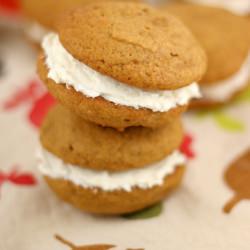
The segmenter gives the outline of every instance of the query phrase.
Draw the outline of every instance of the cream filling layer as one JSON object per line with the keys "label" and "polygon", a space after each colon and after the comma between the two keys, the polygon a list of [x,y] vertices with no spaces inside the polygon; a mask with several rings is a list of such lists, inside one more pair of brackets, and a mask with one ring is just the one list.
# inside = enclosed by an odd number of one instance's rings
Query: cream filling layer
{"label": "cream filling layer", "polygon": [[45,36],[51,31],[41,25],[35,22],[30,22],[26,24],[25,28],[25,32],[28,37],[32,40],[40,44]]}
{"label": "cream filling layer", "polygon": [[232,97],[235,93],[245,87],[249,83],[250,77],[250,52],[246,60],[239,71],[231,77],[227,79],[217,82],[213,85],[211,86],[205,87],[205,85],[201,87],[201,91],[204,99],[221,102],[226,101]]}
{"label": "cream filling layer", "polygon": [[248,0],[187,0],[190,2],[207,5],[224,8],[236,14],[241,15],[248,15],[250,12],[250,1]]}
{"label": "cream filling layer", "polygon": [[39,151],[38,160],[38,167],[42,174],[51,178],[68,180],[69,181],[84,188],[99,188],[105,191],[123,190],[130,192],[133,188],[137,187],[141,189],[148,189],[158,185],[162,185],[165,177],[173,173],[177,167],[186,163],[186,158],[178,151],[176,151],[161,161],[155,164],[144,167],[145,168],[120,172],[96,171],[64,163],[61,159],[43,149]]}
{"label": "cream filling layer", "polygon": [[156,112],[165,112],[180,105],[186,105],[193,98],[200,98],[200,93],[198,83],[193,83],[188,86],[176,90],[166,91],[147,91],[121,83],[112,78],[99,73],[76,59],[69,53],[66,50],[61,43],[58,35],[54,33],[49,33],[44,39],[42,44],[46,57],[46,64],[49,70],[48,77],[55,81],[57,84],[66,83],[67,85],[72,87],[77,91],[82,93],[88,97],[95,98],[100,96],[107,100],[116,104],[132,107],[137,109],[142,108],[146,108]]}

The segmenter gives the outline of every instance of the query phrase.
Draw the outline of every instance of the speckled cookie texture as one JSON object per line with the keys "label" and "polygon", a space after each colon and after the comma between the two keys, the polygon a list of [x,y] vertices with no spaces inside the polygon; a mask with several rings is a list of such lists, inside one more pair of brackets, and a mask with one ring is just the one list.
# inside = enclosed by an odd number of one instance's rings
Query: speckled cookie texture
{"label": "speckled cookie texture", "polygon": [[95,98],[89,98],[81,93],[76,91],[72,88],[68,87],[64,84],[57,84],[51,79],[47,77],[48,73],[47,67],[44,62],[44,57],[43,55],[39,57],[38,65],[38,69],[39,75],[43,82],[44,82],[48,89],[55,98],[59,100],[60,103],[69,108],[75,113],[87,120],[106,127],[112,127],[122,131],[124,128],[132,126],[141,126],[153,128],[157,128],[163,126],[167,123],[172,121],[172,120],[176,119],[186,110],[187,106],[179,106],[166,112],[154,112],[148,109],[135,109],[130,107],[118,105],[108,101],[101,97]]}
{"label": "speckled cookie texture", "polygon": [[235,15],[225,10],[217,8],[188,4],[171,4],[163,8],[165,13],[170,13],[180,18],[190,29],[204,48],[208,57],[208,68],[206,73],[200,83],[206,85],[211,85],[217,82],[228,78],[237,72],[238,72],[248,55],[250,47],[250,34],[249,21],[244,17]]}
{"label": "speckled cookie texture", "polygon": [[[49,29],[54,29],[54,22],[57,17],[64,11],[77,6],[84,5],[91,3],[93,3],[94,0],[21,0],[21,5],[22,11],[25,16],[31,20],[33,20],[46,27]],[[106,1],[104,0],[95,0],[97,1]],[[122,1],[120,0],[112,0],[115,1]]]}
{"label": "speckled cookie texture", "polygon": [[165,15],[154,8],[144,4],[134,3],[109,2],[105,3],[98,3],[89,5],[84,8],[79,8],[71,11],[59,18],[56,27],[62,44],[75,58],[99,72],[109,76],[123,83],[149,90],[166,90],[179,88],[200,80],[206,68],[206,59],[205,54],[197,42],[189,31],[180,21],[170,15]]}
{"label": "speckled cookie texture", "polygon": [[106,215],[124,214],[140,210],[151,205],[160,201],[166,197],[171,191],[178,187],[182,179],[186,167],[179,166],[173,174],[166,177],[163,184],[159,186],[156,186],[150,189],[143,189],[135,188],[130,192],[120,190],[109,192],[105,192],[101,190],[97,189],[89,189],[85,188],[75,185],[71,182],[60,179],[54,179],[45,176],[45,179],[50,187],[56,194],[59,197],[63,200],[84,211],[85,211],[97,214],[108,214]]}
{"label": "speckled cookie texture", "polygon": [[[82,167],[98,170],[119,171],[142,167],[160,161],[179,147],[182,141],[183,133],[180,119],[173,120],[172,122],[161,128],[153,130],[148,128],[136,127],[128,128],[123,132],[119,132],[115,129],[102,127],[85,121],[68,110],[59,105],[52,109],[46,118],[41,129],[41,142],[44,148],[60,158],[65,162]],[[112,158],[110,154],[112,151]]]}

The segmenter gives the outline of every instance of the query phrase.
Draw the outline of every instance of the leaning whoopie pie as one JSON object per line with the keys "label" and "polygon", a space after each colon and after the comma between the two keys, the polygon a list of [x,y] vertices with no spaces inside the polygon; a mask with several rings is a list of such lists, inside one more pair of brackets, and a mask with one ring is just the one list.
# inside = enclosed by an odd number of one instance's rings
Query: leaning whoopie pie
{"label": "leaning whoopie pie", "polygon": [[171,15],[165,14],[145,4],[108,2],[106,3],[95,3],[69,11],[60,17],[57,22],[57,31],[46,36],[42,43],[43,51],[38,62],[38,71],[41,78],[45,83],[50,91],[61,103],[86,120],[105,126],[116,128],[120,130],[132,126],[141,126],[154,128],[159,127],[176,118],[185,110],[190,100],[201,95],[197,83],[202,77],[206,69],[206,57],[204,51],[188,29],[177,19]]}
{"label": "leaning whoopie pie", "polygon": [[190,29],[206,51],[208,59],[208,68],[206,73],[200,82],[201,90],[203,98],[194,101],[191,106],[200,108],[203,107],[209,107],[229,102],[237,96],[240,92],[248,87],[250,83],[250,24],[246,17],[237,16],[225,10],[217,8],[188,4],[173,4],[167,6],[164,10],[173,14],[180,18]]}

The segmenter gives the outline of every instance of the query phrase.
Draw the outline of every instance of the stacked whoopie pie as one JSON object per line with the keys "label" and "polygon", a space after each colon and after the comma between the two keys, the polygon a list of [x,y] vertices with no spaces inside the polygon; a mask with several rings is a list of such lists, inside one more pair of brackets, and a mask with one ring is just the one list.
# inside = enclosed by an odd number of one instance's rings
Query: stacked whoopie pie
{"label": "stacked whoopie pie", "polygon": [[244,90],[250,85],[250,27],[249,20],[245,17],[236,15],[224,9],[199,5],[189,4],[180,4],[169,4],[164,9],[166,13],[170,13],[181,19],[187,27],[191,30],[206,52],[208,59],[208,66],[207,71],[201,80],[200,85],[203,98],[199,100],[194,100],[190,106],[194,108],[207,108],[227,103],[233,100]]}
{"label": "stacked whoopie pie", "polygon": [[57,21],[57,33],[51,33],[45,37],[42,45],[43,52],[38,61],[38,71],[41,78],[51,92],[60,103],[50,111],[41,129],[41,141],[42,147],[39,167],[49,186],[62,199],[85,211],[103,214],[123,214],[142,209],[161,200],[180,183],[184,172],[186,159],[178,150],[183,136],[180,115],[186,108],[190,99],[201,96],[196,82],[200,80],[206,69],[206,57],[204,52],[188,30],[176,19],[170,15],[165,15],[148,5],[136,3],[111,3],[96,3],[69,11]]}

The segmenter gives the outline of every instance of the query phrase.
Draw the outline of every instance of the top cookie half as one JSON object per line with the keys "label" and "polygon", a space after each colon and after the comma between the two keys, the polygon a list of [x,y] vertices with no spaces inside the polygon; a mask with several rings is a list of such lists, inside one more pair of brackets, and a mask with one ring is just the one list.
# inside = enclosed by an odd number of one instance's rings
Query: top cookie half
{"label": "top cookie half", "polygon": [[178,20],[170,15],[163,14],[157,10],[147,5],[138,3],[131,3],[108,2],[104,3],[95,3],[88,5],[83,8],[77,8],[66,13],[58,19],[56,26],[60,41],[64,47],[73,57],[97,71],[123,83],[147,90],[170,90],[180,88],[188,85],[201,79],[206,69],[206,57],[204,52],[196,40],[186,27]]}

